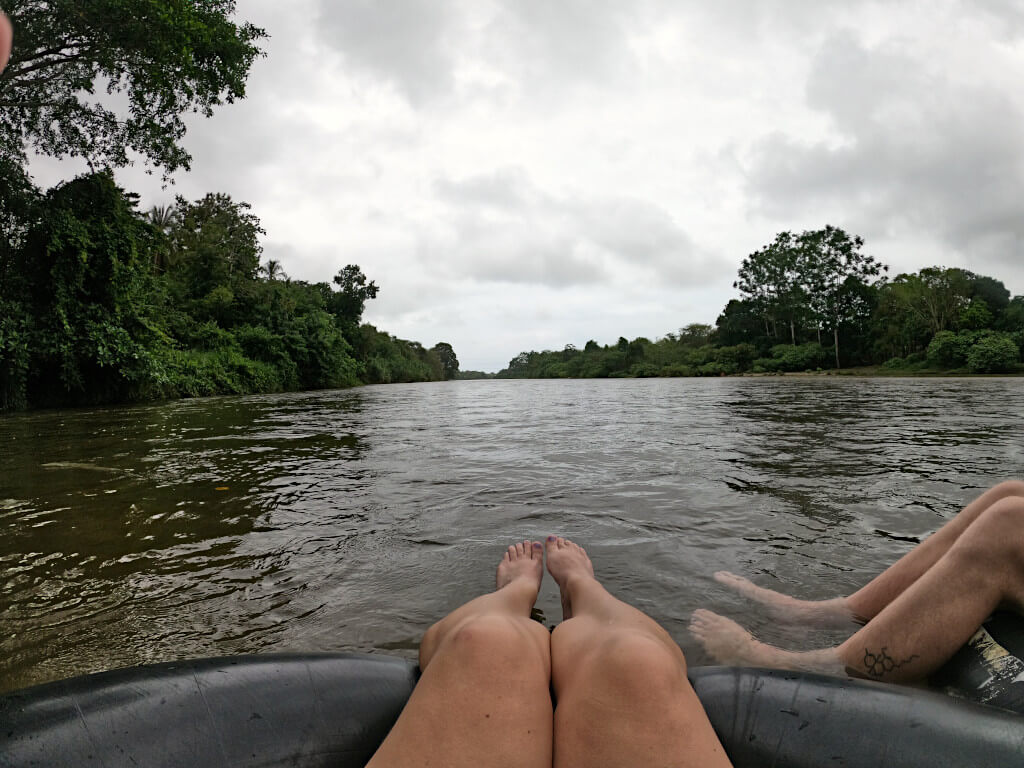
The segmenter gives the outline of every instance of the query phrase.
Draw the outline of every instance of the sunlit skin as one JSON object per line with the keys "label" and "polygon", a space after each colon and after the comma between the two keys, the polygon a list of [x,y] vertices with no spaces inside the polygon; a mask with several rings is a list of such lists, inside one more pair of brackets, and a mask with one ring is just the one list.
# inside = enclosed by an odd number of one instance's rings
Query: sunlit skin
{"label": "sunlit skin", "polygon": [[13,36],[13,31],[9,20],[6,15],[0,12],[0,73],[5,68],[10,56]]}
{"label": "sunlit skin", "polygon": [[[420,646],[421,679],[399,719],[368,767],[383,768],[432,765],[504,768],[571,768],[595,766],[631,768],[636,765],[727,768],[729,762],[686,675],[686,663],[680,648],[654,620],[610,595],[596,578],[586,550],[565,538],[550,536],[545,547],[539,542],[523,541],[509,547],[498,566],[496,590],[461,606],[427,631]],[[564,621],[551,633],[529,616],[542,581],[545,553],[548,571],[560,587]]]}
{"label": "sunlit skin", "polygon": [[945,663],[975,632],[992,612],[1003,607],[1024,612],[1024,482],[1006,481],[988,490],[937,531],[862,589],[847,597],[818,602],[800,600],[754,585],[746,579],[727,572],[717,573],[715,579],[765,607],[778,622],[802,626],[863,626],[840,646],[795,653],[763,643],[735,622],[705,609],[694,612],[691,631],[718,662],[853,675],[893,682],[921,681]]}

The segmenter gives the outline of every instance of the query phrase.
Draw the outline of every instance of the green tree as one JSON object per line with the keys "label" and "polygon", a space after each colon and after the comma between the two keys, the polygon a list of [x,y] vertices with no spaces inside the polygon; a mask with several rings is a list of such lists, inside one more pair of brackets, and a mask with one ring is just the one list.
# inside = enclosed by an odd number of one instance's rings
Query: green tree
{"label": "green tree", "polygon": [[373,281],[368,281],[358,265],[350,264],[339,270],[332,281],[338,287],[338,291],[328,291],[328,310],[336,317],[343,328],[355,329],[359,324],[367,301],[377,296],[379,288]]}
{"label": "green tree", "polygon": [[287,280],[288,276],[284,272],[279,260],[270,259],[260,268],[267,280],[272,281],[283,280]]}
{"label": "green tree", "polygon": [[751,301],[732,299],[728,303],[716,322],[716,338],[719,343],[726,345],[733,345],[741,343],[754,343],[761,346],[763,352],[769,345],[767,334],[761,335],[761,319]]}
{"label": "green tree", "polygon": [[971,300],[981,300],[993,313],[997,314],[1006,308],[1010,301],[1010,292],[1002,281],[986,276],[967,273],[968,277],[968,295]]}
{"label": "green tree", "polygon": [[177,212],[170,235],[174,279],[185,289],[185,294],[193,303],[193,310],[202,318],[213,316],[221,318],[225,307],[229,308],[235,296],[243,287],[256,280],[262,248],[259,238],[264,232],[257,217],[250,212],[251,206],[245,202],[235,203],[227,194],[209,194],[192,204],[179,195],[176,205]]}
{"label": "green tree", "polygon": [[459,362],[455,352],[451,344],[443,342],[438,342],[431,350],[439,358],[443,371],[443,379],[448,380],[458,378],[459,370]]}
{"label": "green tree", "polygon": [[777,324],[780,320],[789,326],[792,344],[796,344],[796,323],[804,313],[806,302],[804,297],[805,279],[803,258],[805,251],[801,246],[800,239],[790,232],[786,231],[777,234],[774,241],[748,256],[742,263],[734,287],[739,289],[745,300],[749,301],[763,313],[767,335],[778,337]]}
{"label": "green tree", "polygon": [[1019,349],[1014,341],[1008,336],[1004,334],[989,333],[978,339],[971,348],[967,356],[967,366],[974,373],[1005,373],[1013,371],[1020,359]]}
{"label": "green tree", "polygon": [[997,327],[1002,330],[1012,332],[1024,332],[1024,296],[1015,296],[1000,315],[997,321]]}
{"label": "green tree", "polygon": [[26,278],[33,322],[30,398],[35,404],[110,402],[155,394],[164,379],[159,362],[170,341],[159,325],[157,310],[150,301],[149,247],[156,233],[135,211],[137,199],[116,186],[109,172],[83,176],[51,190],[41,204],[43,213],[26,238],[19,272]]}
{"label": "green tree", "polygon": [[970,300],[970,302],[960,310],[957,320],[957,326],[962,329],[973,330],[979,330],[991,327],[994,319],[993,313],[991,312],[987,303],[982,299],[977,297]]}
{"label": "green tree", "polygon": [[[9,0],[4,4],[16,31],[16,44],[8,68],[0,78],[0,144],[24,159],[29,147],[40,153],[57,157],[82,157],[94,166],[123,166],[129,163],[129,151],[137,153],[149,164],[163,168],[165,175],[190,165],[190,154],[179,145],[187,130],[181,115],[196,112],[209,116],[217,105],[244,97],[246,79],[253,61],[262,54],[257,45],[267,34],[249,23],[234,23],[235,0],[26,0]],[[96,98],[98,88],[119,99]],[[127,103],[124,110],[110,105],[117,101]]]}
{"label": "green tree", "polygon": [[961,269],[953,268],[932,267],[920,270],[917,274],[900,274],[888,285],[892,300],[900,305],[926,327],[931,335],[954,327],[962,309],[969,301],[971,286],[971,274]]}
{"label": "green tree", "polygon": [[824,229],[804,232],[798,237],[810,311],[818,326],[832,327],[836,367],[840,367],[840,327],[847,323],[862,321],[869,307],[857,297],[863,293],[861,287],[888,268],[880,264],[872,257],[861,251],[864,241],[858,236],[852,237],[842,229],[828,225]]}
{"label": "green tree", "polygon": [[901,357],[923,350],[935,333],[925,314],[919,311],[912,296],[919,286],[916,276],[899,274],[893,281],[881,281],[878,290],[878,300],[873,319],[873,336],[876,353],[883,359]]}

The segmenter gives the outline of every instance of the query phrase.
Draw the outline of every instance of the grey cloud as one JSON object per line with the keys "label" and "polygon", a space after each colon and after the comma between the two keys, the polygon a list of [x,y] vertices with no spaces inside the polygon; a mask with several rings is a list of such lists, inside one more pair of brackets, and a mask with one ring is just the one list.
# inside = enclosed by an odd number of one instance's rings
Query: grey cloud
{"label": "grey cloud", "polygon": [[438,199],[445,204],[444,234],[425,237],[422,255],[431,259],[444,252],[458,274],[484,281],[531,283],[562,287],[612,281],[617,267],[628,271],[645,270],[660,282],[697,285],[705,283],[715,270],[710,258],[700,250],[668,212],[647,200],[613,197],[587,198],[555,196],[535,187],[521,170],[505,170],[459,180],[441,179],[434,184]]}
{"label": "grey cloud", "polygon": [[434,180],[434,193],[442,200],[455,205],[482,205],[511,210],[521,209],[526,205],[531,194],[529,182],[525,173],[520,169],[503,169],[488,175],[480,175],[460,180],[444,178]]}
{"label": "grey cloud", "polygon": [[320,0],[319,30],[323,41],[341,53],[347,63],[357,70],[391,82],[414,103],[421,103],[437,93],[450,89],[453,81],[454,58],[453,52],[460,35],[460,17],[454,4],[445,0],[403,0],[399,2],[375,0]]}
{"label": "grey cloud", "polygon": [[1004,39],[1012,39],[1024,35],[1024,6],[1017,0],[961,0],[961,4],[967,11],[979,11],[986,16],[993,30]]}
{"label": "grey cloud", "polygon": [[552,91],[559,92],[582,81],[605,85],[632,62],[627,34],[638,17],[637,5],[605,0],[498,0],[489,6],[468,0],[404,0],[395,3],[376,0],[319,0],[320,39],[340,53],[351,71],[392,84],[416,107],[453,94],[458,66],[462,63],[494,70],[515,82],[531,95]]}
{"label": "grey cloud", "polygon": [[588,81],[604,85],[630,66],[632,59],[628,46],[628,34],[640,16],[639,3],[624,3],[611,0],[504,0],[485,33],[485,50],[507,71],[514,72],[532,87]]}
{"label": "grey cloud", "polygon": [[[1024,178],[1024,146],[1019,139],[1024,122],[1020,109],[997,85],[957,82],[904,55],[894,43],[868,50],[846,32],[823,44],[807,86],[808,104],[829,116],[842,137],[838,143],[806,144],[776,133],[756,144],[749,172],[749,189],[762,211],[783,218],[801,217],[808,209],[831,208],[879,232],[905,224],[938,234],[954,249],[972,251],[1024,241],[1024,198],[1019,194]],[[978,255],[1012,264],[1019,258],[1017,249]]]}

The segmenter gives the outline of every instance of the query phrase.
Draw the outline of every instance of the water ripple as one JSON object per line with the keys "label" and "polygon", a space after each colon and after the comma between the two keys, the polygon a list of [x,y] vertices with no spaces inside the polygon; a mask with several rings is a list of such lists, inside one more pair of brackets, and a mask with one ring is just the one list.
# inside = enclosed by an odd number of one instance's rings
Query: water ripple
{"label": "water ripple", "polygon": [[[858,587],[993,482],[1024,473],[1024,379],[914,379],[785,378],[761,379],[458,382],[189,401],[124,408],[18,414],[0,419],[0,570],[0,690],[115,666],[202,655],[277,650],[360,650],[413,655],[422,630],[451,608],[491,586],[495,562],[507,541],[560,531],[587,545],[609,589],[661,620],[697,664],[704,661],[685,630],[693,608],[712,604],[774,640],[781,631],[710,578],[721,567],[739,571],[767,585],[810,597],[829,597]],[[555,587],[547,581],[537,607],[549,624],[560,615]],[[802,642],[828,642],[817,632]]]}

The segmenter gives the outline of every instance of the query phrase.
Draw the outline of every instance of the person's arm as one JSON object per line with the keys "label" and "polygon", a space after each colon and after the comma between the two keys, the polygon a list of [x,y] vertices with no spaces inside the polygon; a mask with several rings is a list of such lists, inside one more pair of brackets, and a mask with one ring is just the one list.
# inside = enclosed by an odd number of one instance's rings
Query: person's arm
{"label": "person's arm", "polygon": [[11,51],[13,32],[10,22],[6,15],[0,10],[0,73],[6,67]]}

